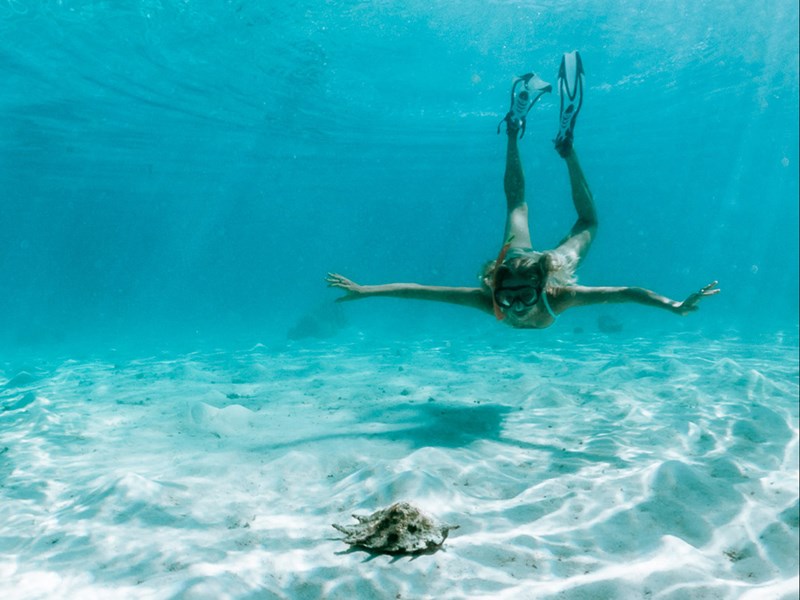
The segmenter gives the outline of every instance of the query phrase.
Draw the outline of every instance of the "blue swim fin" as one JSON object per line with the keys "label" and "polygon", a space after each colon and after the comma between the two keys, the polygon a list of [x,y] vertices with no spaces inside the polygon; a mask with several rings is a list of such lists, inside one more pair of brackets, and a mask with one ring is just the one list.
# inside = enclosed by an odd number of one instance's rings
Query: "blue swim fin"
{"label": "blue swim fin", "polygon": [[572,150],[576,120],[582,105],[584,85],[584,72],[580,55],[577,50],[563,54],[558,76],[558,85],[560,97],[560,111],[559,130],[554,141],[556,149],[562,157],[568,156]]}
{"label": "blue swim fin", "polygon": [[520,138],[524,135],[526,127],[526,117],[534,105],[543,94],[552,92],[552,85],[546,82],[533,73],[529,73],[514,79],[511,91],[511,101],[509,111],[499,124],[497,130],[499,135],[503,121],[509,132],[520,131]]}

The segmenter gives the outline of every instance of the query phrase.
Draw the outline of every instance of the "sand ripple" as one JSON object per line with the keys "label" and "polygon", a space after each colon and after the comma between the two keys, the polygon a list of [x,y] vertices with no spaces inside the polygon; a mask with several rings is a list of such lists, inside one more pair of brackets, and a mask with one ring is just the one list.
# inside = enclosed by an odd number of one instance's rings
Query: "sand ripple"
{"label": "sand ripple", "polygon": [[[73,361],[16,368],[0,365],[0,595],[4,598],[509,598],[752,598],[796,599],[798,584],[798,344],[745,344],[735,340],[675,340],[588,341],[578,348],[556,339],[532,349],[521,342],[489,347],[481,341],[302,346],[121,361]],[[349,552],[329,524],[348,521],[350,512],[371,512],[404,499],[446,522],[460,525],[441,552],[411,560]]]}

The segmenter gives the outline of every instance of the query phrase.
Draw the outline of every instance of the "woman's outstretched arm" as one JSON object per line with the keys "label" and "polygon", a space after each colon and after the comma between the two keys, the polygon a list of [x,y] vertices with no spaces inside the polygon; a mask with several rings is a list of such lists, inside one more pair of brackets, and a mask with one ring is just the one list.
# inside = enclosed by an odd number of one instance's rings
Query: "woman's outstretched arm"
{"label": "woman's outstretched arm", "polygon": [[493,312],[493,304],[488,294],[482,288],[462,287],[429,286],[413,283],[394,283],[378,285],[360,285],[338,274],[329,273],[326,279],[329,286],[345,290],[346,295],[339,298],[337,302],[347,301],[378,296],[435,301],[461,305],[476,308],[491,313]]}
{"label": "woman's outstretched arm", "polygon": [[691,294],[682,302],[671,299],[646,289],[638,287],[598,287],[574,286],[559,288],[558,292],[553,294],[554,298],[552,304],[555,311],[559,313],[571,307],[607,303],[617,303],[632,302],[665,309],[680,315],[685,315],[698,309],[699,301],[706,297],[714,295],[720,292],[716,280],[697,291]]}

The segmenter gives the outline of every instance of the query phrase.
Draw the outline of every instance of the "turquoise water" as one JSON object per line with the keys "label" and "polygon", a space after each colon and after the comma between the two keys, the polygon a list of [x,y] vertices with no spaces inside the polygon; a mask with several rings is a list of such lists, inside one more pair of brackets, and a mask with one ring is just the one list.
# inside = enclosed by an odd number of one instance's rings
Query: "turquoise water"
{"label": "turquoise water", "polygon": [[[335,270],[367,284],[394,280],[471,286],[482,263],[495,255],[502,238],[504,142],[494,129],[506,110],[511,77],[533,69],[554,83],[561,53],[578,47],[586,65],[588,93],[576,132],[576,145],[596,197],[601,231],[579,278],[586,285],[641,285],[678,299],[715,278],[724,291],[687,320],[635,307],[606,309],[630,331],[796,332],[798,317],[798,9],[795,2],[634,2],[464,2],[441,5],[419,2],[112,2],[3,0],[0,4],[0,60],[4,81],[0,97],[0,181],[5,227],[0,242],[0,332],[6,347],[50,347],[56,343],[107,347],[142,340],[168,346],[283,337],[296,320],[337,296],[324,288],[324,273]],[[557,99],[549,96],[535,108],[522,146],[536,247],[553,247],[574,220],[564,166],[551,147],[557,121]],[[419,330],[498,326],[461,308],[380,301],[347,306],[346,317],[356,327],[387,327],[391,336],[403,336],[408,316],[419,319]],[[569,312],[559,328],[595,330],[600,308]]]}
{"label": "turquoise water", "polygon": [[[795,1],[377,2],[281,2],[0,0],[0,446],[0,598],[314,599],[795,600],[798,587],[798,375],[798,96],[798,7]],[[469,287],[503,242],[505,138],[496,134],[513,77],[532,70],[554,83],[562,52],[580,49],[588,88],[576,131],[576,148],[598,204],[600,233],[578,276],[584,285],[640,285],[679,300],[717,278],[722,291],[686,318],[633,304],[568,310],[546,331],[514,330],[466,307],[385,299],[339,304],[323,278],[331,270],[365,284],[402,281]],[[559,114],[555,95],[534,107],[521,148],[535,247],[552,248],[575,221],[566,171],[552,146]],[[439,551],[410,559],[349,548],[333,528],[403,500],[457,528]]]}

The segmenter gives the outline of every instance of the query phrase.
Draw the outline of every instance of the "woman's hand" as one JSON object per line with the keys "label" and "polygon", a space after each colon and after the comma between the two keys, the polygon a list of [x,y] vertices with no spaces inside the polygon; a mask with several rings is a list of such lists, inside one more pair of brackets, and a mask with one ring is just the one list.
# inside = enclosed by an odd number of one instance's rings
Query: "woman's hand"
{"label": "woman's hand", "polygon": [[333,273],[328,273],[326,279],[328,286],[342,289],[346,291],[346,295],[341,297],[336,300],[338,302],[358,299],[363,294],[363,286],[358,284],[339,274]]}
{"label": "woman's hand", "polygon": [[675,307],[675,311],[682,316],[697,310],[700,300],[705,297],[714,295],[722,291],[716,287],[719,282],[715,280],[698,291],[691,294],[681,303]]}

